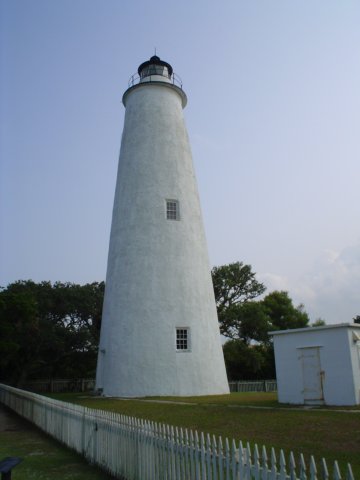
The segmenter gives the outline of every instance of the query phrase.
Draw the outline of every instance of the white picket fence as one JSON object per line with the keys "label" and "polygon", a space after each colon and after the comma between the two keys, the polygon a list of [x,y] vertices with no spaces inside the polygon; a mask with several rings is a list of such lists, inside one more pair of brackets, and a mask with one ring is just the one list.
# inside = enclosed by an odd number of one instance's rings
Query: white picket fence
{"label": "white picket fence", "polygon": [[321,461],[319,472],[312,456],[307,469],[302,453],[297,465],[291,452],[287,464],[283,451],[277,456],[273,448],[269,456],[264,446],[259,450],[256,444],[253,450],[249,446],[218,438],[189,430],[138,419],[110,412],[101,411],[59,401],[0,384],[0,401],[14,411],[69,447],[81,454],[87,459],[118,478],[129,480],[274,480],[296,480],[339,479],[354,480],[349,463],[343,478],[335,461],[331,478],[325,459]]}
{"label": "white picket fence", "polygon": [[[21,386],[26,390],[33,391],[38,393],[47,392],[57,393],[60,392],[81,392],[95,390],[95,379],[82,379],[53,379],[31,380],[26,382]],[[231,392],[277,392],[277,384],[276,380],[265,380],[247,381],[241,380],[243,381],[229,381],[229,387]]]}
{"label": "white picket fence", "polygon": [[277,392],[277,380],[259,380],[257,381],[229,381],[229,386],[230,392]]}
{"label": "white picket fence", "polygon": [[26,390],[33,391],[38,393],[47,392],[55,393],[66,392],[78,392],[93,391],[95,388],[95,379],[87,379],[82,378],[78,379],[54,379],[32,380],[26,382],[21,386]]}

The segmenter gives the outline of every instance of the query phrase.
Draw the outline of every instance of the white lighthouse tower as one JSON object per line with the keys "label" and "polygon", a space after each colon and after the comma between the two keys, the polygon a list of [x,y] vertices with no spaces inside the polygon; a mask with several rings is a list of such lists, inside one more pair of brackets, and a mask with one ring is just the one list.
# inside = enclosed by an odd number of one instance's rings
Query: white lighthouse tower
{"label": "white lighthouse tower", "polygon": [[229,392],[225,369],[200,206],[188,137],[182,111],[188,99],[175,78],[171,65],[154,56],[139,66],[137,81],[132,77],[131,85],[123,94],[123,103],[126,109],[113,211],[101,332],[96,379],[96,388],[107,396],[135,397],[165,395],[187,396],[194,395],[221,394]]}

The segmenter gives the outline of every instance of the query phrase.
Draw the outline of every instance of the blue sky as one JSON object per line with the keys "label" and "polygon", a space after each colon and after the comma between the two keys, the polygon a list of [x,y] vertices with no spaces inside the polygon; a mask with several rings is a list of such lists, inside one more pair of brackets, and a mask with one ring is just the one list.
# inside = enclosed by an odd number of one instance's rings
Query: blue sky
{"label": "blue sky", "polygon": [[329,323],[347,322],[360,312],[360,4],[357,0],[274,0],[174,1],[69,0],[1,0],[0,5],[1,32],[0,125],[0,286],[19,279],[66,281],[83,283],[105,279],[110,224],[124,111],[121,101],[128,80],[140,64],[156,52],[181,76],[189,102],[184,112],[191,142],[203,212],[211,266],[240,260],[250,264],[269,290],[287,289],[296,303],[304,303],[312,321],[321,316]]}

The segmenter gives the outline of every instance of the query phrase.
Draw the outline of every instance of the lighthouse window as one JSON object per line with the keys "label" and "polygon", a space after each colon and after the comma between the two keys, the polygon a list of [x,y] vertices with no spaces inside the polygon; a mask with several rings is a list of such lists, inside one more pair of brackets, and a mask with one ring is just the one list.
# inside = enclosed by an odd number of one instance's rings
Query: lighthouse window
{"label": "lighthouse window", "polygon": [[190,343],[189,328],[183,327],[179,327],[181,328],[176,328],[176,350],[179,351],[188,351],[190,348]]}
{"label": "lighthouse window", "polygon": [[169,77],[168,71],[167,67],[159,65],[152,64],[147,67],[142,69],[141,74],[140,74],[142,79],[143,78],[147,76],[156,75],[166,76]]}
{"label": "lighthouse window", "polygon": [[178,220],[180,219],[179,210],[179,202],[175,200],[167,200],[166,203],[166,218],[169,220]]}

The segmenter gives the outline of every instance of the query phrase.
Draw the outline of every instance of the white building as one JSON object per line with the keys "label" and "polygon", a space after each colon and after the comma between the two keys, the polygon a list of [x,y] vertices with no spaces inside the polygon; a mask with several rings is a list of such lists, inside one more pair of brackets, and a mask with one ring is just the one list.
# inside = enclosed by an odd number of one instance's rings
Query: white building
{"label": "white building", "polygon": [[324,326],[272,332],[274,340],[276,370],[278,389],[278,398],[281,403],[317,405],[355,405],[360,403],[360,324],[338,324]]}
{"label": "white building", "polygon": [[170,65],[155,56],[138,67],[138,77],[124,93],[123,102],[126,109],[114,203],[96,381],[96,388],[108,396],[201,395],[229,393],[224,363],[205,237],[189,142],[182,111],[186,104],[187,98]]}

